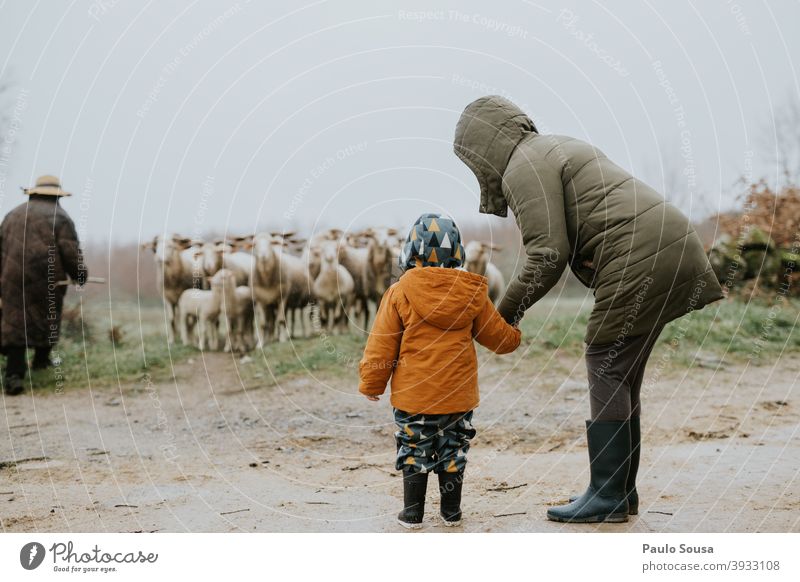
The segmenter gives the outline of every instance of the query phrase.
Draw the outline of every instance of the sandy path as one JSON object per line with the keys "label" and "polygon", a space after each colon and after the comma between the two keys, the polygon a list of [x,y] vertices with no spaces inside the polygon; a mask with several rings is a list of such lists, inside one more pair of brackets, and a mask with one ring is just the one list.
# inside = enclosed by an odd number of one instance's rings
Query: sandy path
{"label": "sandy path", "polygon": [[[276,386],[242,388],[237,373],[238,362],[223,354],[212,354],[177,368],[175,383],[129,385],[5,399],[0,410],[0,461],[43,458],[0,467],[0,519],[6,531],[398,531],[393,519],[401,500],[400,480],[392,469],[393,439],[389,403],[372,404],[355,394],[352,372],[326,376],[324,383],[310,377],[293,378]],[[800,402],[797,384],[800,362],[788,356],[775,367],[693,368],[690,382],[681,370],[662,373],[645,398],[645,442],[640,483],[642,514],[623,525],[567,526],[544,520],[546,507],[585,487],[587,464],[582,429],[587,403],[581,359],[558,356],[531,385],[529,376],[505,360],[482,353],[483,403],[476,415],[477,430],[465,490],[465,527],[466,531],[800,531]],[[445,531],[436,524],[435,487],[429,487],[428,531]]]}

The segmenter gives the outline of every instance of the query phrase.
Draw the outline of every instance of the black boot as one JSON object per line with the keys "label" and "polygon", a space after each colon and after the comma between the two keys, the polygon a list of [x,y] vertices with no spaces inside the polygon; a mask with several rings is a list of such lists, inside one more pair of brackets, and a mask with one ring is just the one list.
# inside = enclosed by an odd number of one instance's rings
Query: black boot
{"label": "black boot", "polygon": [[[629,508],[628,515],[638,515],[639,500],[636,485],[636,481],[640,459],[641,442],[640,417],[632,417],[630,421],[631,445],[631,458],[629,471],[626,486],[627,496]],[[576,501],[580,496],[576,495],[569,498],[570,503]]]}
{"label": "black boot", "polygon": [[629,421],[587,421],[587,438],[590,461],[590,484],[586,492],[572,503],[548,509],[547,518],[554,521],[578,523],[609,522],[623,522],[628,520],[628,508],[626,486],[630,466],[631,446]]}
{"label": "black boot", "polygon": [[462,515],[460,505],[464,473],[463,469],[456,472],[443,472],[438,474],[440,494],[441,495],[440,510],[440,514],[446,527],[452,527],[461,525]]}
{"label": "black boot", "polygon": [[398,515],[398,522],[404,527],[411,529],[421,529],[423,520],[425,500],[428,477],[428,472],[412,472],[406,468],[403,472],[404,502],[404,508]]}
{"label": "black boot", "polygon": [[631,457],[626,486],[627,497],[630,515],[638,515],[639,501],[638,493],[636,487],[636,480],[640,461],[641,439],[640,416],[630,418],[631,450]]}
{"label": "black boot", "polygon": [[53,365],[50,359],[51,348],[47,347],[42,348],[38,347],[35,348],[33,360],[31,366],[32,370],[41,370],[49,368]]}
{"label": "black boot", "polygon": [[6,375],[4,379],[4,391],[6,395],[13,396],[21,394],[24,390],[24,385],[23,378],[17,375]]}

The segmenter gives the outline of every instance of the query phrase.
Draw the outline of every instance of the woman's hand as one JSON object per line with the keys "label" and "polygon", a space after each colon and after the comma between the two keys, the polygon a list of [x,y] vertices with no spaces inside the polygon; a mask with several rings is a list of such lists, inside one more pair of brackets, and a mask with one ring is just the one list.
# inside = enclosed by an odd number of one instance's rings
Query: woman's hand
{"label": "woman's hand", "polygon": [[376,402],[379,401],[379,396],[370,395],[366,395],[366,398],[370,401]]}

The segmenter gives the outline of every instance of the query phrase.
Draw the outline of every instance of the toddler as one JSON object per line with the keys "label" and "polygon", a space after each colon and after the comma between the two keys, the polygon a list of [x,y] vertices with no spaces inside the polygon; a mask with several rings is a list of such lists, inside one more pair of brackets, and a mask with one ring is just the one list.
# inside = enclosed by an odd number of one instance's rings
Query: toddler
{"label": "toddler", "polygon": [[438,475],[441,500],[440,513],[446,527],[461,524],[461,492],[470,439],[476,434],[471,422],[474,409],[478,406],[477,358],[473,340],[500,354],[513,352],[520,344],[520,331],[506,322],[498,313],[489,298],[486,278],[463,270],[464,251],[459,230],[452,219],[438,214],[424,214],[414,224],[401,251],[400,262],[405,271],[398,281],[383,296],[360,363],[360,393],[376,402],[391,378],[391,403],[394,409],[397,449],[396,468],[403,472],[404,507],[398,516],[399,524],[411,529],[422,528],[428,474],[432,471]]}

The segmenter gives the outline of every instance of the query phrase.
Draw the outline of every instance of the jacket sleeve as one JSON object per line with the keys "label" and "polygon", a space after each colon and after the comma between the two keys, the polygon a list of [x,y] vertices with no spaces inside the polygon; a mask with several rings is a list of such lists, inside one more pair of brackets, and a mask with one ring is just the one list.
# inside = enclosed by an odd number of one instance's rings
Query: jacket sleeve
{"label": "jacket sleeve", "polygon": [[487,348],[498,354],[504,354],[512,352],[520,345],[521,333],[519,329],[507,323],[495,308],[487,296],[482,310],[473,322],[472,333],[474,339]]}
{"label": "jacket sleeve", "polygon": [[59,223],[59,227],[57,231],[57,242],[64,270],[69,277],[81,285],[85,283],[88,276],[88,271],[86,267],[73,221],[67,216],[63,216]]}
{"label": "jacket sleeve", "polygon": [[395,288],[391,286],[383,296],[365,347],[364,353],[359,365],[359,374],[360,378],[359,391],[363,394],[376,396],[384,393],[399,356],[400,346],[404,327],[396,306],[394,296]]}
{"label": "jacket sleeve", "polygon": [[545,295],[558,281],[568,263],[569,245],[560,172],[545,160],[533,160],[529,165],[514,172],[514,176],[507,178],[504,187],[506,198],[513,212],[521,234],[526,256],[525,263],[521,271],[510,283],[497,309],[506,321],[513,324],[520,321],[525,311]]}

